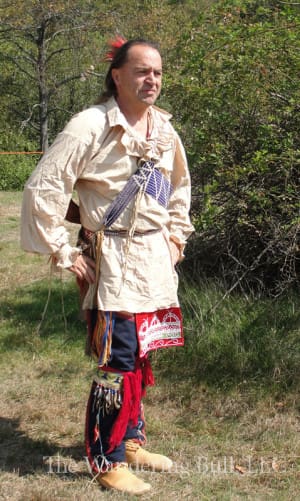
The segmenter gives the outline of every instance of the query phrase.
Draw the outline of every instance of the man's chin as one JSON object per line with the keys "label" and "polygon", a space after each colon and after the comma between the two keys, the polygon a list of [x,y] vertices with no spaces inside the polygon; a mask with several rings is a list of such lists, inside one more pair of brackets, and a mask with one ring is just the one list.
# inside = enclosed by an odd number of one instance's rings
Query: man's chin
{"label": "man's chin", "polygon": [[141,98],[141,101],[148,105],[153,105],[157,99],[158,96],[156,95],[147,95],[149,96],[145,96]]}

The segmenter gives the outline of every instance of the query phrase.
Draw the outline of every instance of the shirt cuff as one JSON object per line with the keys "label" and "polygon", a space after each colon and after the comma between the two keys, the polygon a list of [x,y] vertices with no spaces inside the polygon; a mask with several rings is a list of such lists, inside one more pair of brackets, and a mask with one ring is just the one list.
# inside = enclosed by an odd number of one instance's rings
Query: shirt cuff
{"label": "shirt cuff", "polygon": [[83,251],[79,248],[70,246],[69,244],[64,244],[57,252],[52,255],[52,261],[54,265],[57,269],[63,269],[71,267],[74,263],[77,258],[82,252]]}

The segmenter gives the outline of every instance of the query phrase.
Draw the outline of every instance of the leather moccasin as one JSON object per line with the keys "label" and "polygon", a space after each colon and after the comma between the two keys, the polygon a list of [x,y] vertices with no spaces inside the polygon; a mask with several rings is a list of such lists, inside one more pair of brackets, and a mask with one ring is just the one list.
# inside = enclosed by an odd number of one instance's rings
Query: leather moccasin
{"label": "leather moccasin", "polygon": [[167,473],[171,469],[173,464],[171,460],[167,457],[163,455],[159,454],[152,453],[142,448],[138,443],[133,440],[127,440],[125,443],[126,456],[126,460],[129,465],[134,467],[137,469],[145,469],[160,472],[166,471]]}
{"label": "leather moccasin", "polygon": [[147,483],[140,479],[129,470],[127,463],[120,463],[110,469],[106,472],[97,474],[97,480],[101,486],[107,489],[115,489],[115,490],[134,495],[141,495],[147,492],[151,489],[151,485]]}

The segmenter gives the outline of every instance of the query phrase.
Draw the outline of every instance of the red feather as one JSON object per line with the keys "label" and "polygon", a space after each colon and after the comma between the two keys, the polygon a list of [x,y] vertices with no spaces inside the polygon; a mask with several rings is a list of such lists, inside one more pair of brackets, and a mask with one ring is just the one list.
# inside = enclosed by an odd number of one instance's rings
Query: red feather
{"label": "red feather", "polygon": [[118,35],[115,39],[113,39],[108,42],[108,46],[110,47],[109,51],[106,53],[105,57],[105,61],[112,62],[117,52],[127,41],[127,40],[122,37]]}

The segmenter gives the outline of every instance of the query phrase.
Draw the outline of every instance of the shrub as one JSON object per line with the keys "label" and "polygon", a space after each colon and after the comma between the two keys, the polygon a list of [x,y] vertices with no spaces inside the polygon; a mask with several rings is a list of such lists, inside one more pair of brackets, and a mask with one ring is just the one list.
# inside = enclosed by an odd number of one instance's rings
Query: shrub
{"label": "shrub", "polygon": [[5,191],[18,191],[23,190],[25,183],[39,159],[39,155],[5,155],[1,154],[0,157],[0,190]]}
{"label": "shrub", "polygon": [[181,55],[179,76],[169,83],[171,97],[187,148],[191,169],[193,189],[192,213],[197,232],[193,244],[189,246],[186,264],[200,277],[200,271],[223,278],[230,288],[237,284],[242,288],[259,288],[277,295],[296,283],[299,277],[300,224],[299,201],[300,127],[299,47],[298,27],[300,20],[299,10],[282,2],[249,0],[218,3],[215,8],[195,20],[193,29],[187,34],[178,50]]}
{"label": "shrub", "polygon": [[36,145],[26,139],[26,136],[18,131],[13,130],[7,127],[3,132],[0,139],[0,191],[17,191],[22,190],[26,181],[40,158],[40,154],[10,154],[10,152],[28,152],[36,150]]}

